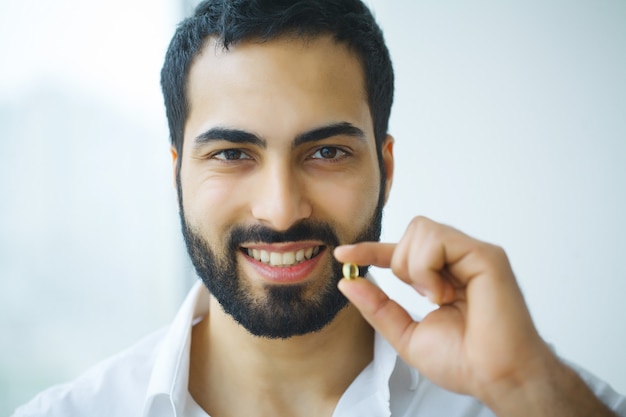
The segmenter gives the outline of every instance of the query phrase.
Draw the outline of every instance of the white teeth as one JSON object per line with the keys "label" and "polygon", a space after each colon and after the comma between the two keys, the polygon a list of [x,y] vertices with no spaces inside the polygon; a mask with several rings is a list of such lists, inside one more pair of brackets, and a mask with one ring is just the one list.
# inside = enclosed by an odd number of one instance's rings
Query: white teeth
{"label": "white teeth", "polygon": [[282,264],[285,265],[291,265],[295,264],[295,253],[293,252],[287,252],[282,255]]}
{"label": "white teeth", "polygon": [[251,249],[247,249],[246,252],[249,256],[260,262],[273,266],[290,266],[295,265],[310,259],[314,256],[318,254],[320,250],[320,246],[316,246],[305,249],[301,249],[296,252],[269,252],[265,250]]}
{"label": "white teeth", "polygon": [[270,265],[275,266],[280,266],[283,264],[282,261],[282,256],[280,253],[272,252],[270,254],[270,259],[269,261]]}

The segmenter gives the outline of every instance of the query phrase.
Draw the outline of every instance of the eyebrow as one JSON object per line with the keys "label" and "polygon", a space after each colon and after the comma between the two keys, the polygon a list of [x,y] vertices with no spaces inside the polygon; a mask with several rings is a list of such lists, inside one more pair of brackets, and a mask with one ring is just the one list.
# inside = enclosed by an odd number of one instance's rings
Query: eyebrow
{"label": "eyebrow", "polygon": [[[216,127],[208,130],[202,133],[195,138],[195,142],[196,146],[216,141],[225,141],[237,144],[251,144],[263,148],[267,147],[267,141],[261,137],[250,132],[238,129]],[[296,147],[304,143],[320,141],[326,139],[337,136],[347,136],[365,140],[365,133],[359,128],[347,122],[342,122],[323,126],[300,134],[296,136],[291,147]]]}
{"label": "eyebrow", "polygon": [[213,141],[225,141],[243,145],[245,143],[255,145],[264,148],[266,147],[266,141],[260,137],[252,133],[237,129],[224,128],[220,127],[215,127],[204,132],[197,136],[194,141],[196,146],[212,142]]}
{"label": "eyebrow", "polygon": [[293,143],[293,148],[304,143],[318,141],[337,136],[345,136],[354,137],[360,139],[365,139],[365,133],[359,128],[347,122],[342,122],[340,123],[332,124],[317,128],[299,135],[295,139]]}

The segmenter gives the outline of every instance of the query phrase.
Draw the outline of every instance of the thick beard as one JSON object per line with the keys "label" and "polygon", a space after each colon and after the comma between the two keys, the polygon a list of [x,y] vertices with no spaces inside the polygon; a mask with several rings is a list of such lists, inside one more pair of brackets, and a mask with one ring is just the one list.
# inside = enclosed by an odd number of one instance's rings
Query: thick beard
{"label": "thick beard", "polygon": [[[319,331],[332,321],[349,302],[337,288],[337,284],[342,276],[342,265],[331,256],[328,267],[321,269],[331,272],[323,287],[317,290],[314,296],[306,296],[309,284],[281,285],[266,285],[264,298],[254,297],[245,284],[246,280],[239,273],[237,263],[237,253],[243,242],[264,242],[268,243],[289,242],[305,240],[318,240],[323,242],[330,254],[339,243],[338,237],[329,224],[316,221],[306,220],[298,223],[288,230],[281,233],[262,226],[243,227],[233,226],[226,237],[225,255],[219,256],[212,250],[204,239],[190,227],[185,217],[179,185],[179,198],[181,226],[189,255],[197,273],[207,288],[220,304],[224,311],[231,316],[250,333],[256,336],[274,339],[279,338],[283,339]],[[382,196],[378,202],[375,212],[371,219],[352,242],[341,242],[350,243],[365,241],[378,241],[381,231],[383,200]],[[368,266],[360,268],[362,274],[366,273]]]}

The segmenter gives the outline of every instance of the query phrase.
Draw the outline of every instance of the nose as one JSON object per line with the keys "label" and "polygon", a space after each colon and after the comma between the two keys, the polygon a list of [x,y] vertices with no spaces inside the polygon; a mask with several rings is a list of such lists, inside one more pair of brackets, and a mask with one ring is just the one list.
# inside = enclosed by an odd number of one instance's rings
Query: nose
{"label": "nose", "polygon": [[306,195],[306,189],[303,179],[287,164],[266,165],[258,179],[255,188],[251,211],[254,218],[265,225],[279,231],[284,231],[299,221],[309,217],[312,211],[312,207]]}

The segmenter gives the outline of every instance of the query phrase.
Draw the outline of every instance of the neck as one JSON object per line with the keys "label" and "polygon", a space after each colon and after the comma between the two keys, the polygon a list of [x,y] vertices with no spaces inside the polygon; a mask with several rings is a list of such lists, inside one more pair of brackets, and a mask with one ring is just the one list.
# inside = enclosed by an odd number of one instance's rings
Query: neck
{"label": "neck", "polygon": [[296,416],[317,415],[331,415],[339,398],[360,372],[373,358],[373,331],[353,306],[349,306],[340,311],[333,321],[319,332],[283,339],[266,339],[251,335],[222,310],[216,300],[212,298],[210,314],[194,327],[192,338],[191,365],[189,387],[193,398],[213,417],[227,417],[233,415],[292,415]]}

